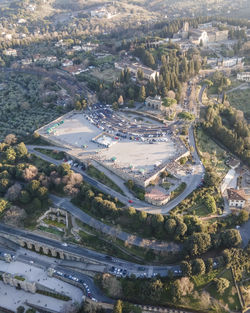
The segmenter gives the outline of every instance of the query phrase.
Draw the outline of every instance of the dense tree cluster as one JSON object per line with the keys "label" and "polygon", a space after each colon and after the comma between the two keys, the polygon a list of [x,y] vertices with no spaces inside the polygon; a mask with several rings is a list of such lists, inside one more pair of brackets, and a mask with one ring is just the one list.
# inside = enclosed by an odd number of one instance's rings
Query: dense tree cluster
{"label": "dense tree cluster", "polygon": [[72,196],[78,193],[80,184],[82,183],[82,175],[72,172],[68,164],[63,164],[58,167],[44,163],[39,167],[35,166],[36,158],[28,154],[27,148],[23,142],[17,144],[17,138],[12,134],[5,137],[5,142],[0,143],[0,196],[5,197],[9,201],[2,199],[1,208],[3,210],[8,207],[9,203],[7,202],[22,206],[29,215],[29,222],[33,222],[31,216],[37,212],[41,212],[42,209],[48,207],[48,192],[52,190]]}
{"label": "dense tree cluster", "polygon": [[207,108],[205,120],[203,124],[204,129],[213,137],[223,143],[230,151],[238,156],[250,166],[250,128],[245,119],[244,118],[243,112],[237,110],[231,107],[221,104],[216,104]]}

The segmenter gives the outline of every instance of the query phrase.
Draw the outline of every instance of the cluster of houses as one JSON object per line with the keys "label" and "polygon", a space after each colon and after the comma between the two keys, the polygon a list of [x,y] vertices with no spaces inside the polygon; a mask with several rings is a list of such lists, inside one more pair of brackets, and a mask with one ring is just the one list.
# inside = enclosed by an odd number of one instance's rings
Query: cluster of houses
{"label": "cluster of houses", "polygon": [[157,71],[138,63],[121,62],[117,62],[113,65],[115,65],[115,68],[121,70],[128,69],[132,74],[137,75],[139,69],[140,70],[143,72],[144,79],[145,78],[149,80],[154,79],[155,81],[156,76],[159,76],[159,71]]}

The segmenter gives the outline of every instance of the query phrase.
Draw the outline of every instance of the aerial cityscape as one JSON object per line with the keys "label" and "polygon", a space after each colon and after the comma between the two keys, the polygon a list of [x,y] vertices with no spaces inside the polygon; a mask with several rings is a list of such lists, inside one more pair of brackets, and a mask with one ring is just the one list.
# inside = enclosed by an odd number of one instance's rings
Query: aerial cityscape
{"label": "aerial cityscape", "polygon": [[250,25],[250,0],[0,0],[0,313],[250,313]]}

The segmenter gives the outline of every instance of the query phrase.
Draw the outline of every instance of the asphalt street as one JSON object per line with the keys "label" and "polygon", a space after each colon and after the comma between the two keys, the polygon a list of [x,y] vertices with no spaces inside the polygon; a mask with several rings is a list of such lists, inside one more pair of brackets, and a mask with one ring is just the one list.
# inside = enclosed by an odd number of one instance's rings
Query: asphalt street
{"label": "asphalt street", "polygon": [[89,215],[80,209],[70,202],[70,200],[66,198],[62,198],[54,195],[50,195],[50,197],[53,201],[55,205],[68,211],[68,212],[76,217],[84,223],[108,235],[113,236],[122,240],[123,241],[136,246],[157,250],[166,251],[176,251],[180,250],[180,246],[172,242],[161,242],[154,240],[148,240],[125,232],[112,226],[105,224]]}
{"label": "asphalt street", "polygon": [[[18,229],[2,224],[0,224],[0,233],[7,234],[11,234],[17,237],[26,238],[37,242],[47,246],[51,246],[65,252],[71,253],[105,265],[108,269],[113,266],[118,266],[124,269],[128,270],[129,273],[137,275],[141,273],[141,265],[136,263],[125,261],[121,259],[111,257],[107,255],[90,250],[80,246],[72,244],[68,244],[67,246],[63,246],[61,242],[35,234],[31,233],[27,231]],[[144,271],[148,276],[152,276],[153,273],[158,274],[162,276],[166,276],[169,270],[174,271],[179,269],[179,265],[159,266],[143,265]]]}

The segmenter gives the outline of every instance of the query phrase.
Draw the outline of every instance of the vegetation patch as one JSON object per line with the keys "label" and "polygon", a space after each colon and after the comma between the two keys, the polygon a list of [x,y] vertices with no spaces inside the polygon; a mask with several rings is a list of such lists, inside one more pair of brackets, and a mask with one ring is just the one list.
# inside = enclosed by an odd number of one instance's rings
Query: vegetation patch
{"label": "vegetation patch", "polygon": [[86,171],[87,173],[87,174],[96,179],[102,183],[106,185],[112,189],[122,194],[124,194],[122,190],[121,190],[119,186],[118,186],[109,178],[102,172],[98,170],[98,169],[91,165],[89,165]]}
{"label": "vegetation patch", "polygon": [[35,150],[44,154],[54,159],[59,160],[63,160],[61,159],[65,158],[65,153],[62,151],[53,150],[40,148],[35,148]]}

